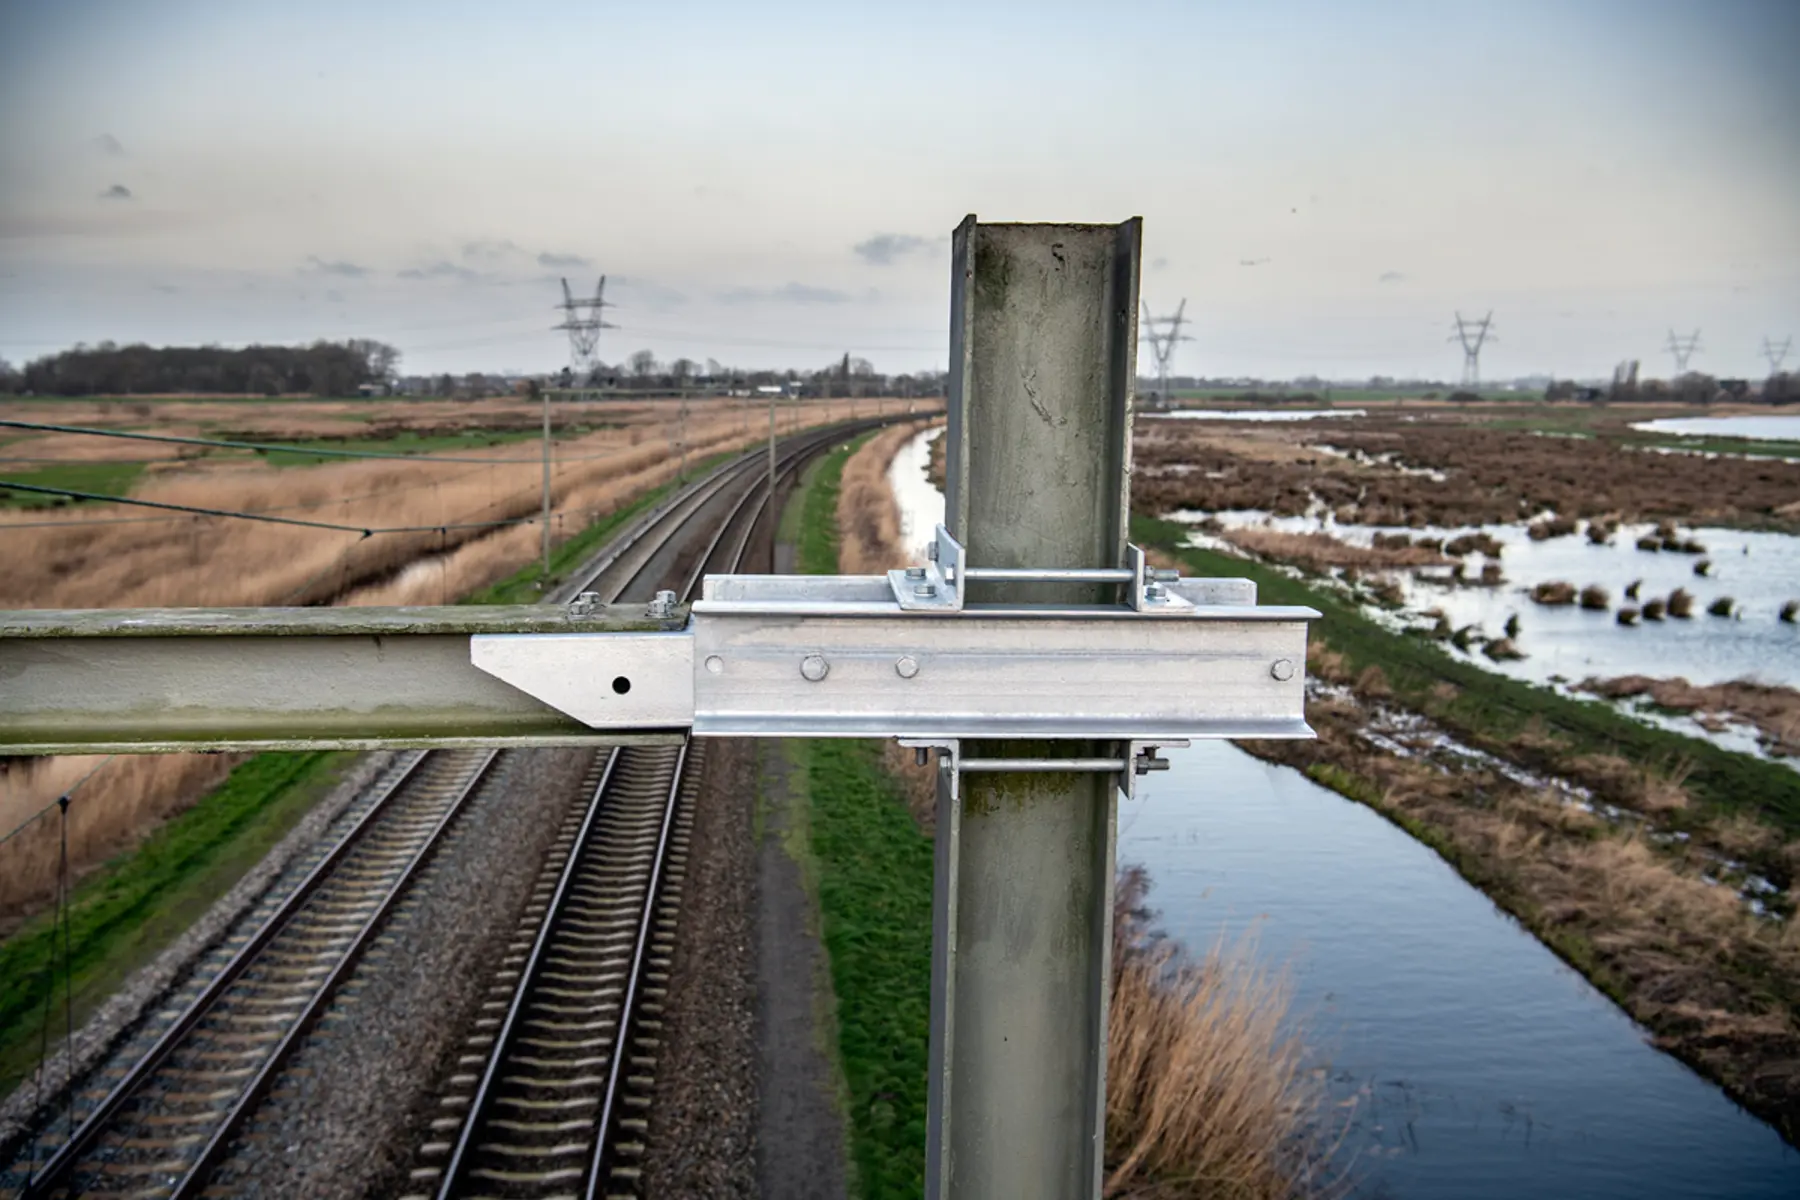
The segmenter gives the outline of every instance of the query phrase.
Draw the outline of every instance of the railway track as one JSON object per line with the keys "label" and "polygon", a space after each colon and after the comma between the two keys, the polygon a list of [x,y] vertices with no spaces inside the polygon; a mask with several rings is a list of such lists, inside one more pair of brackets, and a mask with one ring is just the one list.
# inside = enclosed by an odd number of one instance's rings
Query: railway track
{"label": "railway track", "polygon": [[[691,742],[679,748],[623,747],[611,752],[577,832],[558,844],[559,865],[540,876],[537,893],[488,992],[488,1012],[466,1043],[464,1056],[439,1099],[439,1114],[411,1172],[412,1197],[593,1198],[638,1196],[648,1110],[662,1035],[661,1016],[679,914],[701,745]],[[685,573],[680,597],[689,600],[709,566],[725,572],[738,569],[769,500],[765,487],[720,488],[670,518],[689,521],[721,495],[728,511]],[[779,470],[790,474],[837,437],[808,438],[784,457]],[[640,576],[654,557],[644,557],[636,568]]]}
{"label": "railway track", "polygon": [[22,1193],[28,1197],[107,1194],[191,1196],[275,1080],[283,1063],[322,1015],[425,863],[492,772],[498,756],[495,751],[453,751],[414,756],[349,832],[112,1088],[75,1131],[30,1175]]}
{"label": "railway track", "polygon": [[[551,853],[460,1067],[446,1085],[432,1139],[420,1148],[414,1184],[433,1183],[439,1195],[633,1195],[639,1154],[685,859],[698,750],[688,745],[600,750]],[[66,1138],[43,1130],[0,1179],[25,1197],[106,1194],[182,1197],[199,1194],[266,1104],[275,1103],[284,1068],[316,1027],[464,812],[486,788],[502,786],[506,754],[447,749],[408,755],[351,807],[347,829],[282,900],[259,905],[260,924],[209,961],[138,1038],[151,1044],[132,1061],[103,1068],[86,1089],[105,1093]],[[768,505],[759,453],[727,463],[638,521],[597,564],[550,599],[591,592],[606,603],[647,599],[672,577],[687,598],[707,569],[736,570]],[[842,427],[792,437],[778,456],[783,479],[847,433]]]}

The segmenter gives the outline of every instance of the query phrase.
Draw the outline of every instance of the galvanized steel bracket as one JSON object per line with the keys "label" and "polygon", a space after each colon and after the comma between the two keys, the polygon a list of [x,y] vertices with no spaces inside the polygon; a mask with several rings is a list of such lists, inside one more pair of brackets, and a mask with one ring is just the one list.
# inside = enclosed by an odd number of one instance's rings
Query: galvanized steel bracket
{"label": "galvanized steel bracket", "polygon": [[[1023,738],[1125,743],[1133,760],[1145,746],[1184,744],[1191,738],[1295,738],[1312,736],[1303,711],[1307,622],[1319,615],[1310,608],[1259,606],[1248,579],[1178,579],[1173,572],[1150,572],[1134,548],[1130,567],[1060,571],[988,570],[967,567],[961,547],[940,526],[934,568],[876,576],[709,575],[683,629],[629,634],[482,634],[471,638],[472,665],[597,730],[684,726],[699,736],[802,737],[884,737],[944,749],[955,774],[991,768],[962,759],[956,748],[964,738]],[[1036,582],[1089,582],[1125,584],[1130,603],[1082,605],[965,603],[963,584],[982,578]],[[1005,769],[1124,769],[1116,758],[1089,767],[1008,765]]]}

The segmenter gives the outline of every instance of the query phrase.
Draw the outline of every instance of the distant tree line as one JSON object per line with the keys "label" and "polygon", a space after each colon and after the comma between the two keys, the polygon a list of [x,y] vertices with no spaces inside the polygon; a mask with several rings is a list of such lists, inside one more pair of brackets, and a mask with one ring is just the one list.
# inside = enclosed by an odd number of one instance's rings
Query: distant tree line
{"label": "distant tree line", "polygon": [[579,386],[627,391],[749,392],[759,387],[791,385],[800,396],[838,398],[875,396],[930,397],[943,395],[947,380],[943,372],[889,375],[878,372],[869,360],[847,354],[817,370],[782,370],[733,368],[709,358],[703,364],[684,357],[663,364],[647,349],[634,352],[618,365],[598,364],[585,380],[575,380],[567,370],[546,381],[557,386]]}
{"label": "distant tree line", "polygon": [[253,345],[236,349],[214,346],[192,347],[153,347],[142,344],[119,346],[111,342],[74,348],[34,360],[18,371],[0,361],[0,390],[59,396],[159,394],[169,393],[340,396],[355,394],[363,385],[384,385],[393,379],[400,355],[394,347],[368,338],[337,342],[320,340],[305,346]]}

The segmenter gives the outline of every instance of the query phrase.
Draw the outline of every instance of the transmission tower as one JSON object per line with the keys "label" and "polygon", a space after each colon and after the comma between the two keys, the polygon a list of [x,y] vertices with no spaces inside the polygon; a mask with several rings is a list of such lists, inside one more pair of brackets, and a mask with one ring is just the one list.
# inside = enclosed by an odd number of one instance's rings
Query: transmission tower
{"label": "transmission tower", "polygon": [[1157,366],[1160,405],[1165,408],[1169,407],[1168,370],[1173,351],[1177,342],[1194,341],[1192,337],[1181,333],[1181,326],[1186,323],[1184,297],[1174,315],[1158,317],[1152,315],[1144,302],[1144,329],[1141,336],[1149,341]]}
{"label": "transmission tower", "polygon": [[1769,364],[1771,376],[1779,374],[1787,356],[1791,349],[1792,337],[1786,338],[1778,343],[1768,337],[1764,337],[1762,347],[1762,352]]}
{"label": "transmission tower", "polygon": [[1691,335],[1683,337],[1670,331],[1665,347],[1675,359],[1677,378],[1687,374],[1689,361],[1692,355],[1700,349],[1700,332],[1697,328]]}
{"label": "transmission tower", "polygon": [[1478,321],[1463,318],[1459,311],[1455,315],[1454,333],[1447,340],[1460,342],[1465,354],[1465,359],[1462,377],[1462,386],[1466,389],[1473,389],[1479,386],[1479,356],[1484,345],[1490,340],[1498,342],[1492,331],[1492,314],[1491,310]]}
{"label": "transmission tower", "polygon": [[601,276],[592,299],[576,300],[565,277],[561,282],[565,301],[557,307],[564,313],[563,323],[553,328],[569,333],[571,369],[578,386],[585,385],[596,363],[596,352],[601,329],[618,327],[603,319],[604,308],[614,306],[604,299],[605,277]]}

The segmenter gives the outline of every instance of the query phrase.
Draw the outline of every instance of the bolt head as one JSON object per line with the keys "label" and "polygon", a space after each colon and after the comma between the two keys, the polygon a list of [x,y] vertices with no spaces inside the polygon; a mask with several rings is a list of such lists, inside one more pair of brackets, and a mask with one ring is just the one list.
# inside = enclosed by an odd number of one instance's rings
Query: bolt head
{"label": "bolt head", "polygon": [[911,580],[922,580],[926,578],[926,570],[922,567],[910,567],[906,569],[906,577]]}
{"label": "bolt head", "polygon": [[1274,679],[1285,682],[1293,678],[1295,673],[1295,665],[1292,660],[1285,658],[1275,660],[1269,671]]}
{"label": "bolt head", "polygon": [[724,661],[720,655],[709,655],[705,660],[705,666],[708,672],[715,675],[722,674],[724,667]]}
{"label": "bolt head", "polygon": [[829,665],[827,661],[822,655],[812,654],[803,658],[800,667],[800,672],[807,681],[817,682],[823,680],[829,672]]}
{"label": "bolt head", "polygon": [[1144,590],[1145,598],[1152,601],[1161,601],[1164,597],[1164,589],[1161,583],[1147,583]]}
{"label": "bolt head", "polygon": [[902,678],[910,679],[916,676],[919,670],[919,664],[915,657],[908,655],[896,659],[895,666],[896,674]]}
{"label": "bolt head", "polygon": [[925,598],[935,597],[937,592],[935,585],[927,584],[918,584],[913,588],[913,592],[916,597]]}

